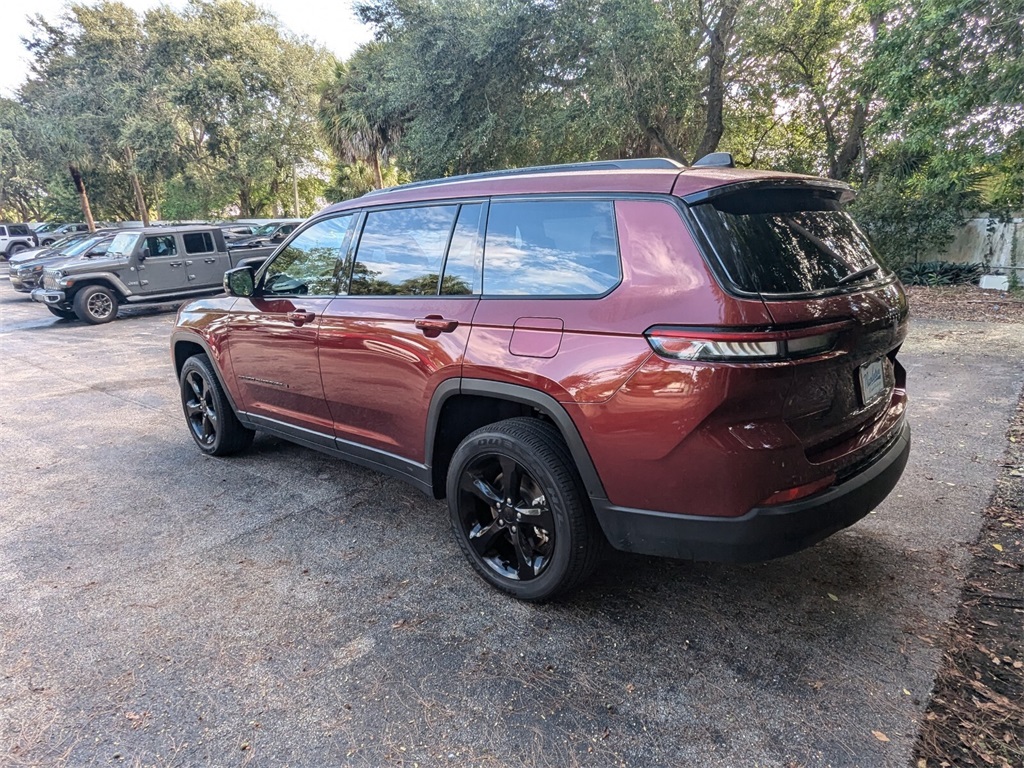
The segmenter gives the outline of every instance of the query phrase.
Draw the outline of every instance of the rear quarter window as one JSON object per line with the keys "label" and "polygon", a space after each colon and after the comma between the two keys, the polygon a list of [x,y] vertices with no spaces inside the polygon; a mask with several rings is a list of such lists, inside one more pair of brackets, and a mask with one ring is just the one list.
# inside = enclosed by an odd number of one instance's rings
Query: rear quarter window
{"label": "rear quarter window", "polygon": [[186,233],[182,235],[183,242],[186,253],[191,254],[206,253],[216,251],[212,235],[208,232],[198,232],[196,233]]}
{"label": "rear quarter window", "polygon": [[483,294],[490,295],[549,296],[601,295],[617,285],[621,276],[614,218],[614,207],[612,201],[538,200],[534,201],[493,201],[489,212],[484,252]]}
{"label": "rear quarter window", "polygon": [[691,207],[691,211],[712,249],[712,264],[726,282],[745,292],[764,294],[800,294],[831,290],[875,278],[883,271],[868,239],[844,210],[835,192],[797,189],[755,189],[720,196]]}

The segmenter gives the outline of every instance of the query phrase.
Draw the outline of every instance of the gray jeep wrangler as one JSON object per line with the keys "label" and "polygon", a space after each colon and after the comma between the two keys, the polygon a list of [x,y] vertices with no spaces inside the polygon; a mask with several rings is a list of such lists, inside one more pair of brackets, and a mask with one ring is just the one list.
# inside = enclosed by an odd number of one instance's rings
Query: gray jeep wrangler
{"label": "gray jeep wrangler", "polygon": [[152,303],[169,301],[216,293],[222,291],[224,272],[238,266],[260,266],[276,248],[246,249],[244,253],[229,253],[221,229],[212,226],[153,227],[127,230],[117,234],[103,256],[74,258],[51,265],[43,272],[42,286],[32,291],[31,298],[45,304],[52,314],[65,319],[77,318],[91,324],[105,323],[114,319],[121,303]]}

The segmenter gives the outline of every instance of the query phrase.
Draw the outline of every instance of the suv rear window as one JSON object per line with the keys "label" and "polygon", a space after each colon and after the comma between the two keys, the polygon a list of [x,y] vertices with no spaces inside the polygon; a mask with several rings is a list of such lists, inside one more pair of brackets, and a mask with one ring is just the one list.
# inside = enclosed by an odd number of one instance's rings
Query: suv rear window
{"label": "suv rear window", "polygon": [[488,219],[484,256],[483,294],[488,295],[552,296],[557,295],[601,295],[617,285],[620,279],[620,268],[616,240],[613,203],[609,201],[580,201],[549,200],[524,202],[492,201]]}
{"label": "suv rear window", "polygon": [[881,269],[869,241],[842,207],[837,192],[828,190],[776,189],[761,188],[727,194],[694,206],[691,210],[714,250],[714,264],[726,281],[744,292],[766,294],[799,294],[828,290],[874,278]]}

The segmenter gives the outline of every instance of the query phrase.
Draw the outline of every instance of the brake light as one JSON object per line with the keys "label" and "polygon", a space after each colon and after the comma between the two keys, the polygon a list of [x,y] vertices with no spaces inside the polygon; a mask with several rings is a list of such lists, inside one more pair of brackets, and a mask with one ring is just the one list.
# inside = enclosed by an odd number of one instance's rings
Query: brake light
{"label": "brake light", "polygon": [[730,329],[719,328],[709,329],[672,326],[656,326],[645,331],[645,337],[654,351],[662,357],[679,360],[740,362],[768,362],[807,357],[831,351],[835,345],[840,330],[848,326],[848,322],[798,328]]}

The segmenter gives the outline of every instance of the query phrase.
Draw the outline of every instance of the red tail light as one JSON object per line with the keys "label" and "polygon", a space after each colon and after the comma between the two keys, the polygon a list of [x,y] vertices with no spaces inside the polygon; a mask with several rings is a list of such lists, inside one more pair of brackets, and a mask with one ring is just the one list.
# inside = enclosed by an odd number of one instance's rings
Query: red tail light
{"label": "red tail light", "polygon": [[679,360],[738,362],[770,362],[807,357],[825,353],[833,350],[840,331],[849,326],[850,321],[795,328],[738,329],[718,328],[695,328],[676,326],[654,326],[644,333],[653,350],[662,357]]}

